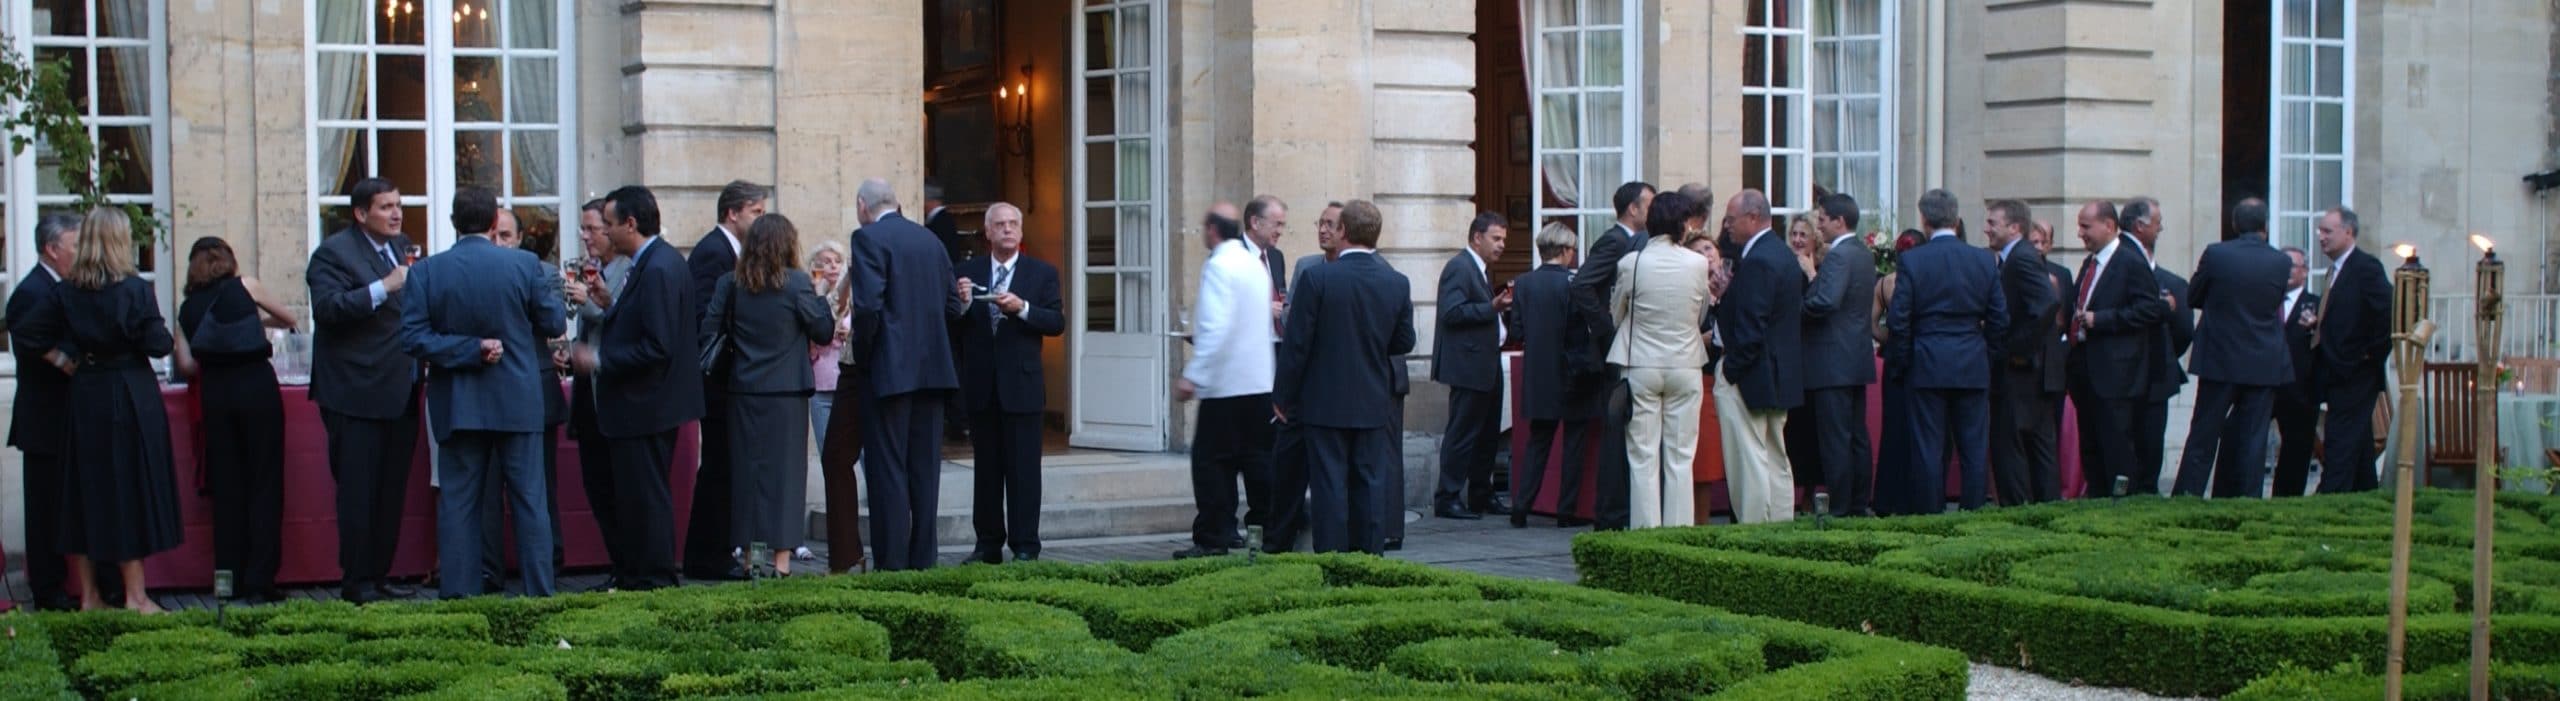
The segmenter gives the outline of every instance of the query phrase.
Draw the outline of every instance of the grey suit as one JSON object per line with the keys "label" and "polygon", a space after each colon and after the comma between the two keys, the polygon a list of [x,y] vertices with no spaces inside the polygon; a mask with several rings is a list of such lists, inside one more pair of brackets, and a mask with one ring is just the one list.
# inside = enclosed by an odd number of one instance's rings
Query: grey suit
{"label": "grey suit", "polygon": [[[815,386],[809,346],[832,340],[834,327],[832,315],[805,271],[787,270],[780,289],[748,292],[733,273],[718,278],[705,321],[705,330],[727,329],[732,345],[725,383],[729,393],[725,418],[733,427],[808,425],[809,397]],[[741,548],[759,541],[778,551],[800,547],[805,535],[806,441],[794,440],[732,440],[727,447],[732,471],[734,506],[730,514],[730,547]]]}
{"label": "grey suit", "polygon": [[1877,280],[1872,252],[1856,235],[1845,235],[1834,241],[1805,293],[1803,341],[1807,403],[1812,417],[1831,515],[1844,516],[1865,511],[1873,493],[1873,450],[1865,426],[1867,386],[1875,381],[1875,348],[1871,335],[1872,305]]}

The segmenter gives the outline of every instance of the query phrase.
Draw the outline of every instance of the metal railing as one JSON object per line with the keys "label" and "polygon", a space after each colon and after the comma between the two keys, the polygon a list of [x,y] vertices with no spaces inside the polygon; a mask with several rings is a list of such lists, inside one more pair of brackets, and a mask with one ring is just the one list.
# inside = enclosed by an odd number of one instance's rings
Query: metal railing
{"label": "metal railing", "polygon": [[[2560,294],[2506,295],[2502,318],[2503,331],[2499,347],[2503,357],[2560,358]],[[2476,360],[2478,317],[2474,294],[2432,296],[2428,315],[2439,325],[2425,356],[2429,362],[2466,362]]]}

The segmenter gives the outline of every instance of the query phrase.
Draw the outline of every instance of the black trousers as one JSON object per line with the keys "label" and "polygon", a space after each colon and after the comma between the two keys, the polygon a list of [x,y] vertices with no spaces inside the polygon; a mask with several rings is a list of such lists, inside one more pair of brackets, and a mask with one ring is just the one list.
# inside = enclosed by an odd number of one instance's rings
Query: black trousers
{"label": "black trousers", "polygon": [[1497,393],[1450,387],[1450,413],[1440,445],[1440,474],[1434,496],[1435,508],[1461,505],[1478,510],[1488,507],[1494,496],[1491,478],[1496,437],[1500,429],[1500,399]]}
{"label": "black trousers", "polygon": [[[505,548],[502,535],[513,530],[506,528],[503,505],[507,502],[504,475],[484,480],[481,513],[483,576],[492,581],[503,581],[507,571],[504,561]],[[558,458],[557,443],[562,427],[555,425],[547,427],[542,436],[543,478],[546,486],[547,512],[553,533],[552,570],[556,575],[565,563],[565,528],[559,517],[557,472]]]}
{"label": "black trousers", "polygon": [[1587,462],[1590,422],[1552,419],[1531,419],[1528,426],[1528,450],[1526,455],[1515,456],[1510,483],[1514,520],[1523,518],[1542,495],[1549,458],[1555,454],[1559,431],[1562,432],[1563,453],[1560,463],[1560,486],[1555,514],[1559,520],[1576,518],[1580,482]]}
{"label": "black trousers", "polygon": [[[1406,533],[1407,476],[1404,451],[1404,414],[1406,406],[1406,396],[1398,393],[1394,400],[1394,409],[1391,413],[1387,438],[1393,448],[1387,476],[1386,497],[1379,505],[1385,524],[1385,538],[1401,543]],[[1306,511],[1300,508],[1301,515]]]}
{"label": "black trousers", "polygon": [[1951,445],[1959,457],[1960,481],[1960,507],[1967,510],[1982,508],[1987,490],[1987,450],[1989,441],[1988,398],[1985,390],[1965,389],[1914,388],[1910,390],[1910,419],[1914,455],[1911,503],[1923,507],[1942,504],[1947,460],[1931,456],[1944,456]]}
{"label": "black trousers", "polygon": [[336,484],[336,506],[342,586],[351,589],[382,582],[396,554],[407,488],[419,430],[414,389],[402,417],[390,419],[367,419],[322,409],[332,474]]}
{"label": "black trousers", "polygon": [[2204,496],[2209,489],[2214,497],[2261,497],[2266,475],[2265,458],[2265,434],[2272,410],[2273,387],[2249,386],[2204,379],[2198,385],[2195,408],[2173,492],[2182,496]]}
{"label": "black trousers", "polygon": [[1806,397],[1824,483],[1829,495],[1831,516],[1846,516],[1865,512],[1873,496],[1874,458],[1869,436],[1864,425],[1866,410],[1866,387],[1861,385],[1808,390]]}
{"label": "black trousers", "polygon": [[2136,407],[2132,427],[2134,461],[2131,468],[2128,495],[2163,494],[2159,484],[2165,457],[2168,398],[2155,400],[2141,400]]}
{"label": "black trousers", "polygon": [[644,590],[677,585],[673,508],[669,475],[673,468],[677,432],[673,429],[639,436],[607,439],[610,466],[600,474],[591,471],[586,479],[592,498],[599,490],[607,497],[596,504],[611,504],[609,520],[599,507],[599,522],[611,521],[604,535],[613,558],[613,574],[621,590]]}
{"label": "black trousers", "polygon": [[[2134,471],[2132,422],[2137,409],[2137,400],[2100,398],[2087,377],[2076,373],[2072,380],[2071,400],[2077,411],[2082,465],[2086,487],[2085,498],[2112,497],[2115,479],[2120,476],[2130,477]],[[2141,494],[2138,484],[2128,484],[2127,494]]]}
{"label": "black trousers", "polygon": [[[1273,460],[1274,434],[1269,394],[1203,399],[1197,411],[1191,456],[1191,475],[1199,508],[1192,528],[1194,545],[1206,549],[1226,549],[1233,546],[1237,525],[1237,481],[1241,475],[1249,484],[1255,482],[1269,483]],[[1312,459],[1319,462],[1324,458],[1315,454]]]}
{"label": "black trousers", "polygon": [[2041,393],[2041,370],[2004,366],[1994,372],[1990,408],[1990,462],[1995,496],[1999,505],[2012,506],[2043,501],[2040,482],[2058,483],[2058,476],[2047,477],[2038,474],[2039,469],[2053,469],[2051,462],[2039,465],[2037,457],[2043,424],[2052,423],[2050,399]]}
{"label": "black trousers", "polygon": [[2328,412],[2324,421],[2325,441],[2320,494],[2375,490],[2379,487],[2372,421],[2375,406],[2383,394],[2379,378],[2360,378],[2342,381],[2333,381],[2325,387]]}
{"label": "black trousers", "polygon": [[233,572],[233,592],[245,596],[274,590],[281,561],[281,531],[284,488],[283,448],[284,430],[281,405],[257,407],[210,406],[203,416],[201,434],[206,484],[213,492],[215,567]]}
{"label": "black trousers", "polygon": [[[614,575],[618,576],[623,565],[631,561],[630,554],[623,551],[622,524],[615,507],[614,494],[614,455],[611,442],[591,422],[572,421],[571,430],[580,447],[580,461],[582,485]],[[572,401],[592,401],[584,391],[586,384],[582,379],[573,385]],[[565,527],[557,529],[565,533]]]}
{"label": "black trousers", "polygon": [[2305,496],[2311,459],[2318,441],[2319,409],[2317,403],[2289,400],[2280,397],[2274,404],[2273,415],[2279,437],[2279,446],[2271,491],[2273,497]]}
{"label": "black trousers", "polygon": [[1581,400],[1588,403],[1589,415],[1598,417],[1604,428],[1591,469],[1597,470],[1594,516],[1595,528],[1601,530],[1625,530],[1630,522],[1630,468],[1626,451],[1626,431],[1632,416],[1632,400],[1620,370],[1613,369],[1602,380],[1603,384],[1590,390]]}
{"label": "black trousers", "polygon": [[1315,551],[1383,553],[1386,511],[1379,502],[1387,495],[1387,473],[1397,451],[1387,429],[1306,426],[1302,429],[1313,461],[1308,480],[1312,494],[1309,521]]}
{"label": "black trousers", "polygon": [[2025,436],[2030,480],[2034,502],[2047,502],[2062,500],[2062,485],[2060,468],[2060,422],[2065,413],[2065,393],[2058,391],[2046,392],[2040,390],[2033,394],[2041,412]]}
{"label": "black trousers", "polygon": [[1032,413],[971,412],[971,442],[974,450],[973,493],[973,523],[979,551],[992,551],[1008,546],[1018,556],[1040,553],[1039,518],[1041,507],[1041,414]]}
{"label": "black trousers", "polygon": [[1274,426],[1275,444],[1271,469],[1271,488],[1265,499],[1266,519],[1263,543],[1265,552],[1278,553],[1294,550],[1298,535],[1308,527],[1308,494],[1310,474],[1314,467],[1303,424],[1293,422]]}
{"label": "black trousers", "polygon": [[731,542],[733,475],[730,445],[732,431],[727,418],[730,398],[725,389],[706,382],[704,393],[706,413],[700,422],[700,464],[693,487],[683,557],[684,574],[694,578],[715,580],[737,565]]}
{"label": "black trousers", "polygon": [[945,392],[924,390],[877,398],[866,420],[866,437],[861,467],[869,492],[873,568],[880,570],[922,570],[935,565]]}

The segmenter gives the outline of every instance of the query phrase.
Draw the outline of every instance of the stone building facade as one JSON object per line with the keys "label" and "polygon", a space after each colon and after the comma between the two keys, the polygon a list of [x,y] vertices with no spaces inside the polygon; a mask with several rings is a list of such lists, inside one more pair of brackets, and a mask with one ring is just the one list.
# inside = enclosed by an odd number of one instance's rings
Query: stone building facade
{"label": "stone building facade", "polygon": [[[1209,203],[1272,193],[1292,204],[1284,251],[1313,252],[1313,221],[1326,200],[1371,199],[1386,213],[1385,256],[1417,282],[1434,281],[1478,209],[1510,214],[1514,231],[1497,279],[1527,269],[1537,223],[1557,220],[1596,234],[1619,181],[1770,189],[1784,212],[1800,208],[1815,185],[1859,195],[1874,229],[1917,225],[1911,204],[1926,187],[1951,188],[1977,221],[1983,199],[2023,198],[2071,239],[2070,213],[2083,201],[2151,194],[2167,202],[2163,261],[2182,271],[2220,230],[2228,201],[2270,193],[2287,219],[2279,238],[2308,246],[2308,217],[2339,201],[2363,210],[2369,248],[2409,240],[2442,261],[2458,260],[2461,235],[2481,231],[2527,261],[2549,256],[2553,204],[2519,179],[2560,165],[2554,4],[2545,0],[1984,0],[937,0],[9,0],[0,19],[16,52],[79,62],[103,141],[133,160],[117,190],[166,214],[180,249],[197,235],[228,238],[249,273],[298,299],[307,251],[343,224],[331,211],[345,182],[370,173],[393,178],[410,198],[409,231],[430,250],[449,244],[444,201],[464,183],[500,187],[549,255],[576,256],[574,207],[594,194],[636,182],[659,192],[672,242],[688,246],[711,226],[716,189],[735,178],[777,185],[773,209],[795,218],[809,246],[846,236],[860,179],[887,177],[918,216],[927,175],[943,182],[965,229],[991,200],[1024,207],[1032,252],[1065,268],[1071,333],[1049,347],[1052,423],[1074,446],[1178,451],[1190,432],[1168,392],[1184,352],[1176,332],[1203,255],[1195,222]],[[33,216],[58,202],[41,149],[10,158],[0,189],[8,274],[34,264]],[[1437,427],[1436,388],[1423,386],[1408,426]],[[1417,326],[1430,346],[1433,286],[1416,284]],[[167,291],[183,266],[163,244],[154,265]],[[2466,289],[2469,272],[2439,264],[2438,290]],[[2514,274],[2510,293],[2546,292],[2546,275]]]}

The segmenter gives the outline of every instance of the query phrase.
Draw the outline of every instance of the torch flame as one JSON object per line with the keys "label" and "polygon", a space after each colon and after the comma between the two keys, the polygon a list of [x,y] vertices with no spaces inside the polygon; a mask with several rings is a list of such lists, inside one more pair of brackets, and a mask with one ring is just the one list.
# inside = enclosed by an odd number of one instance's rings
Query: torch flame
{"label": "torch flame", "polygon": [[2473,234],[2469,236],[2471,242],[2485,253],[2493,252],[2494,242],[2483,235]]}
{"label": "torch flame", "polygon": [[2394,249],[2395,254],[2404,259],[2412,258],[2415,254],[2415,247],[2411,244],[2403,243],[2395,246]]}

